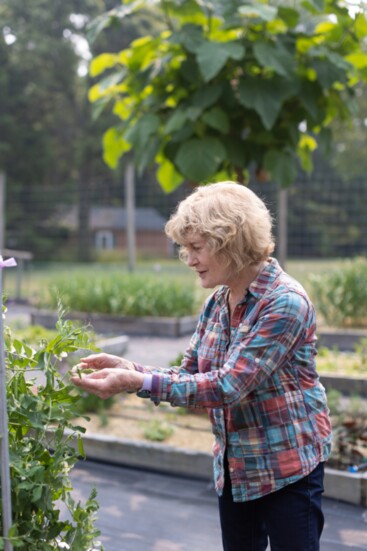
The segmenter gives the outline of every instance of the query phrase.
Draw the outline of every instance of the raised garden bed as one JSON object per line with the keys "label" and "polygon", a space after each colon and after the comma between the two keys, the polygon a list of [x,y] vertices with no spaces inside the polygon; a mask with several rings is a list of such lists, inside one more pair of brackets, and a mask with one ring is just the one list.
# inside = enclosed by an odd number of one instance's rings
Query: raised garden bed
{"label": "raised garden bed", "polygon": [[[191,334],[195,329],[198,318],[197,316],[169,317],[133,317],[92,313],[70,312],[65,315],[67,319],[80,321],[83,324],[90,324],[96,333],[105,334],[145,335],[154,336],[177,337]],[[46,310],[34,310],[31,314],[31,323],[37,325],[42,325],[47,328],[54,328],[58,318],[57,313]]]}

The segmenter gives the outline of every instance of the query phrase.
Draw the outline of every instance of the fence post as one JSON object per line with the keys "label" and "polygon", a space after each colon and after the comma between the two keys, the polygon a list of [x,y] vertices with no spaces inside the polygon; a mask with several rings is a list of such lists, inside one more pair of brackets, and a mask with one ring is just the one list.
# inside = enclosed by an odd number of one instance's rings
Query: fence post
{"label": "fence post", "polygon": [[284,270],[286,266],[288,244],[287,239],[287,233],[288,203],[288,191],[284,188],[280,188],[278,191],[278,201],[277,224],[277,256],[279,263]]}
{"label": "fence post", "polygon": [[5,243],[5,188],[6,182],[5,173],[0,169],[0,255],[3,254]]}
{"label": "fence post", "polygon": [[135,181],[134,166],[132,161],[129,161],[126,166],[124,182],[125,182],[125,194],[126,216],[127,247],[128,251],[128,269],[131,273],[135,270],[136,260],[136,242],[135,219]]}

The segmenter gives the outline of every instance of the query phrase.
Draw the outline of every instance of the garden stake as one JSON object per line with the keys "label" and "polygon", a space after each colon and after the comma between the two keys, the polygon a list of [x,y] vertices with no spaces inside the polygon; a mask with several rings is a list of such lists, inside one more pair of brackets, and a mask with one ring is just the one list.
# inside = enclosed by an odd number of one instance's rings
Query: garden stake
{"label": "garden stake", "polygon": [[16,261],[12,258],[5,260],[0,255],[0,293],[1,301],[0,324],[0,417],[0,451],[1,473],[2,518],[3,534],[5,541],[5,551],[12,551],[13,547],[8,539],[8,533],[12,523],[11,494],[10,468],[9,463],[8,421],[6,391],[6,372],[5,363],[4,340],[4,328],[2,306],[3,308],[3,287],[2,268],[16,266]]}

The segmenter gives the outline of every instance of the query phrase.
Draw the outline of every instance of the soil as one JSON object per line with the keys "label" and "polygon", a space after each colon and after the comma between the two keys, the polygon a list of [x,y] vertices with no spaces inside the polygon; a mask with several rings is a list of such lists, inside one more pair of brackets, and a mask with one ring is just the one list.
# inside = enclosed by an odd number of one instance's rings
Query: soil
{"label": "soil", "polygon": [[[134,394],[118,397],[112,407],[99,413],[87,413],[89,421],[79,417],[74,424],[86,427],[86,434],[100,434],[109,435],[124,439],[161,442],[174,447],[190,449],[211,453],[213,440],[209,419],[205,410],[189,410],[182,408],[175,408],[162,402],[158,407],[148,400],[139,398]],[[172,433],[159,441],[156,434],[159,429],[163,432]]]}

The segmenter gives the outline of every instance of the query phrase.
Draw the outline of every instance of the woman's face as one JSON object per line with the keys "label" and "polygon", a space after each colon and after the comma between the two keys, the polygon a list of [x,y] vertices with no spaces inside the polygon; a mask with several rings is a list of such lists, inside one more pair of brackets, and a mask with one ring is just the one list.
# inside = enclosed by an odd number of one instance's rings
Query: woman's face
{"label": "woman's face", "polygon": [[228,266],[224,266],[217,256],[210,252],[206,240],[199,234],[192,232],[187,236],[187,240],[185,243],[185,247],[187,255],[187,263],[189,267],[195,270],[199,278],[203,288],[213,288],[219,285],[229,285],[231,276]]}

